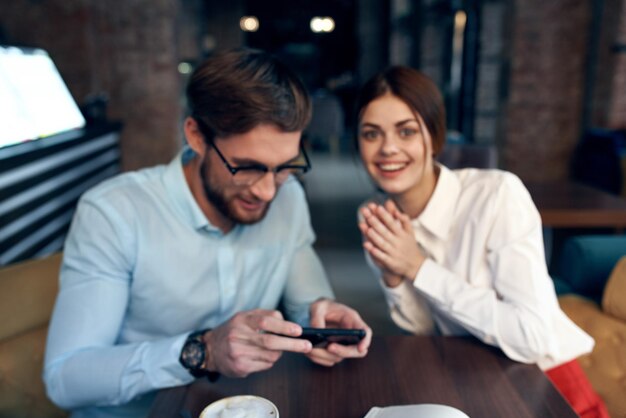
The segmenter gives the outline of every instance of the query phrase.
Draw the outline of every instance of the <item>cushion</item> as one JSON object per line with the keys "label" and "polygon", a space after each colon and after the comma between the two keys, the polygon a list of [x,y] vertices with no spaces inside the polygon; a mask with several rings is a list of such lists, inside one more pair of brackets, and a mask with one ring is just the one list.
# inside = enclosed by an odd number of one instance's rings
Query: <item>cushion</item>
{"label": "cushion", "polygon": [[595,339],[596,345],[591,353],[579,357],[579,361],[594,388],[605,402],[611,417],[626,417],[626,378],[626,343],[626,323],[603,312],[597,304],[590,300],[576,295],[567,295],[559,297],[559,302],[563,311],[579,326]]}
{"label": "cushion", "polygon": [[603,311],[625,322],[626,324],[626,255],[619,260],[619,261],[611,273],[603,294],[602,305]]}
{"label": "cushion", "polygon": [[5,267],[0,269],[0,317],[2,321],[0,325],[0,340],[7,338],[48,323],[58,291],[58,277],[62,257],[60,253],[46,258],[37,260],[30,260]]}
{"label": "cushion", "polygon": [[569,282],[560,278],[557,276],[552,276],[553,283],[555,288],[556,294],[560,296],[561,295],[572,293],[576,293]]}
{"label": "cushion", "polygon": [[47,330],[47,325],[35,329],[6,340],[0,341],[0,417],[23,418],[44,418],[66,417],[67,413],[59,409],[48,400],[45,393],[45,389],[42,379],[43,360]]}
{"label": "cushion", "polygon": [[43,361],[48,325],[58,289],[58,278],[61,259],[61,253],[44,259],[27,261],[5,267],[0,269],[0,345],[0,417],[23,418],[45,418],[66,417],[67,413],[57,408],[47,399],[42,379]]}
{"label": "cushion", "polygon": [[607,279],[619,259],[626,254],[626,236],[587,235],[575,237],[568,239],[563,246],[559,261],[558,277],[568,282],[575,292],[589,297],[600,303]]}

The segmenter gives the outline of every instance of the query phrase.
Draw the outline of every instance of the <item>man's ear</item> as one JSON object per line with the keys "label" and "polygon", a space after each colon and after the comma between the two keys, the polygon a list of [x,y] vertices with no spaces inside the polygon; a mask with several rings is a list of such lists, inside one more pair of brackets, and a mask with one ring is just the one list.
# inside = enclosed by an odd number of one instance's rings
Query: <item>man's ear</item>
{"label": "man's ear", "polygon": [[204,135],[200,131],[197,121],[191,117],[187,117],[184,122],[184,134],[186,138],[188,144],[200,157],[204,157],[206,152],[207,146]]}

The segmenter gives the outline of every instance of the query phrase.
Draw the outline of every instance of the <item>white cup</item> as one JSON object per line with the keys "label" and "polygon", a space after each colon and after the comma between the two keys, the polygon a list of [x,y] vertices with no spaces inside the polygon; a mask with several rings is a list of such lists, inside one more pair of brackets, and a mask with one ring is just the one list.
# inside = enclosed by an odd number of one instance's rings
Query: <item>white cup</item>
{"label": "white cup", "polygon": [[210,404],[202,411],[199,418],[279,418],[279,412],[276,406],[270,401],[262,397],[250,395],[240,395],[221,399]]}

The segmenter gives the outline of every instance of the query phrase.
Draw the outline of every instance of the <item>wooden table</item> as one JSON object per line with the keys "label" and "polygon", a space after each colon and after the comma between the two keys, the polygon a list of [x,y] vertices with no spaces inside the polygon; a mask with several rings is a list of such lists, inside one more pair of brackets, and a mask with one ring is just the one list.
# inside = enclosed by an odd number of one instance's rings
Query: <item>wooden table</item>
{"label": "wooden table", "polygon": [[626,199],[595,188],[578,183],[567,181],[561,182],[539,183],[525,183],[539,211],[544,227],[561,228],[609,228],[624,229],[626,225]]}
{"label": "wooden table", "polygon": [[517,363],[508,359],[499,351],[470,338],[407,336],[374,337],[370,352],[366,358],[346,361],[332,368],[317,366],[301,355],[286,353],[271,370],[251,375],[244,379],[230,379],[222,377],[216,384],[201,379],[188,386],[167,389],[159,393],[152,408],[151,417],[167,418],[196,417],[207,404],[224,397],[241,394],[253,394],[267,398],[277,405],[281,418],[362,418],[374,406],[426,403],[446,404],[462,410],[472,418],[496,417],[519,418],[539,417],[544,418],[554,417],[565,418],[577,416],[537,366]]}

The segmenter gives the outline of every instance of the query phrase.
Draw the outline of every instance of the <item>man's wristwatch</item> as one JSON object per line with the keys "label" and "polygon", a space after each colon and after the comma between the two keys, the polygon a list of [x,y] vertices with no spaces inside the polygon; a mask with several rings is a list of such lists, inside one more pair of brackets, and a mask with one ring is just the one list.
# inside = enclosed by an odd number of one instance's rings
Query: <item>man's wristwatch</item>
{"label": "man's wristwatch", "polygon": [[207,351],[203,336],[210,329],[206,329],[201,331],[195,332],[189,335],[183,346],[179,359],[180,363],[189,371],[191,375],[197,378],[202,377],[207,377],[212,382],[216,381],[219,377],[219,373],[206,370]]}

